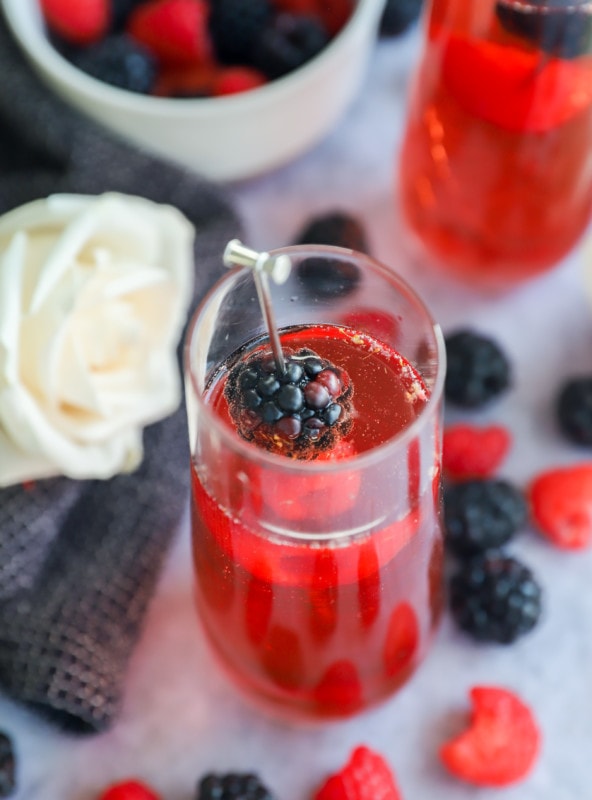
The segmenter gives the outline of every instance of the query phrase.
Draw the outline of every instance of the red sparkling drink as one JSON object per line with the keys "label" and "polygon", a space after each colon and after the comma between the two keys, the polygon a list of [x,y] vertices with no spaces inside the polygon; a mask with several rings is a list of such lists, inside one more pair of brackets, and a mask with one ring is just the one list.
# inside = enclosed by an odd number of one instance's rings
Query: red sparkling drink
{"label": "red sparkling drink", "polygon": [[[198,614],[214,653],[235,683],[265,708],[292,719],[330,719],[350,716],[385,699],[407,680],[426,655],[441,609],[442,543],[439,513],[440,445],[439,396],[441,385],[422,373],[420,362],[433,363],[437,353],[422,339],[416,366],[395,347],[373,335],[377,325],[384,329],[385,311],[352,315],[348,306],[336,306],[329,315],[334,321],[280,327],[280,338],[285,354],[307,349],[339,368],[353,385],[353,423],[343,436],[311,458],[287,457],[240,438],[227,388],[233,370],[256,355],[270,353],[268,339],[258,336],[214,361],[200,391],[196,430],[191,433],[191,401],[188,406],[192,444],[192,535]],[[395,313],[386,328],[404,344],[406,326]],[[355,329],[343,323],[349,319],[365,319],[367,324]]]}
{"label": "red sparkling drink", "polygon": [[467,282],[502,290],[552,267],[576,245],[591,219],[592,203],[592,4],[587,0],[433,0],[428,7],[425,47],[411,91],[408,121],[399,162],[398,189],[402,212],[413,238],[436,264]]}

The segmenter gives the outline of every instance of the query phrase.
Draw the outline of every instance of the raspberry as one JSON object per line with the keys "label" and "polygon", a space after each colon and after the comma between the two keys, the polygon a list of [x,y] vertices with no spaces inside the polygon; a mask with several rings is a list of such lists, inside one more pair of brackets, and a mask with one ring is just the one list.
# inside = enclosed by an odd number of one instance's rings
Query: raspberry
{"label": "raspberry", "polygon": [[261,32],[254,46],[252,54],[252,65],[259,69],[270,79],[279,78],[295,70],[321,52],[329,40],[329,34],[321,22],[316,18],[285,13],[281,13],[272,18],[270,22]]}
{"label": "raspberry", "polygon": [[130,780],[115,784],[106,789],[101,795],[99,800],[160,800],[160,797],[143,783],[134,780]]}
{"label": "raspberry", "polygon": [[450,581],[450,604],[452,614],[460,628],[477,640],[509,644],[533,629],[538,621],[541,611],[541,591],[530,570],[514,558],[497,555],[475,556],[460,567]]}
{"label": "raspberry", "polygon": [[69,43],[77,45],[85,45],[100,40],[107,32],[110,22],[110,7],[109,0],[78,0],[74,3],[70,0],[40,0],[41,9],[47,24],[51,31]]}
{"label": "raspberry", "polygon": [[274,797],[255,773],[230,773],[222,774],[208,773],[199,782],[196,800],[274,800]]}
{"label": "raspberry", "polygon": [[560,428],[567,438],[578,444],[592,445],[592,377],[582,377],[568,380],[561,388],[557,400],[557,406],[556,410]]}
{"label": "raspberry", "polygon": [[445,475],[450,478],[457,480],[476,477],[485,478],[495,473],[503,461],[509,449],[511,442],[511,437],[507,429],[501,426],[494,425],[482,428],[469,424],[457,424],[448,427],[443,433],[443,443],[442,464]]}
{"label": "raspberry", "polygon": [[532,481],[529,490],[532,520],[541,533],[557,546],[566,549],[580,549],[589,545],[592,539],[592,462],[585,462],[576,465],[548,470],[540,473]]}
{"label": "raspberry", "polygon": [[525,522],[527,517],[527,503],[521,492],[507,481],[499,479],[476,479],[445,487],[444,494],[444,524],[447,547],[460,556],[470,556],[500,547],[507,543]]}
{"label": "raspberry", "polygon": [[383,37],[391,37],[398,36],[406,32],[419,19],[423,6],[423,0],[387,0],[382,13],[379,28],[379,35]]}
{"label": "raspberry", "polygon": [[459,331],[446,337],[447,369],[445,384],[445,395],[447,400],[456,405],[469,408],[481,407],[491,401],[510,386],[510,366],[507,358],[497,343],[490,338],[468,329]]}
{"label": "raspberry", "polygon": [[573,7],[556,8],[542,7],[538,10],[535,3],[519,0],[510,4],[496,2],[496,15],[502,25],[508,32],[522,37],[529,43],[535,45],[537,49],[560,58],[574,58],[589,52],[589,45],[592,38],[592,16],[590,9]]}
{"label": "raspberry", "polygon": [[134,39],[147,48],[164,64],[195,64],[204,63],[211,59],[212,47],[208,26],[209,5],[203,0],[150,0],[135,9],[129,17],[127,31]]}
{"label": "raspberry", "polygon": [[72,54],[70,59],[74,65],[87,74],[96,79],[119,88],[137,93],[151,94],[156,84],[157,66],[154,58],[149,51],[125,35],[115,35],[107,37],[100,42],[96,44]]}
{"label": "raspberry", "polygon": [[263,85],[267,82],[265,76],[261,73],[253,68],[242,66],[230,66],[220,70],[213,80],[212,91],[213,96],[219,96],[239,93],[253,89]]}
{"label": "raspberry", "polygon": [[353,751],[347,764],[337,773],[328,778],[316,793],[313,800],[401,800],[401,796],[397,787],[394,776],[389,766],[383,757],[366,746],[359,746]]}
{"label": "raspberry", "polygon": [[14,792],[16,785],[15,756],[11,739],[7,734],[0,732],[0,798],[8,797]]}
{"label": "raspberry", "polygon": [[211,7],[210,30],[216,54],[219,60],[225,63],[232,64],[253,65],[253,52],[261,33],[269,24],[272,18],[272,7],[269,0],[215,0]]}
{"label": "raspberry", "polygon": [[313,458],[331,449],[351,429],[352,421],[351,397],[353,390],[348,375],[309,349],[295,351],[285,350],[285,373],[280,375],[271,354],[258,352],[237,364],[229,373],[225,389],[232,419],[243,438],[271,451],[298,458]]}
{"label": "raspberry", "polygon": [[485,686],[471,688],[472,714],[470,725],[467,730],[444,744],[440,751],[441,761],[452,774],[465,781],[480,786],[502,787],[521,781],[533,767],[540,749],[541,735],[536,721],[529,707],[514,693],[504,688]]}

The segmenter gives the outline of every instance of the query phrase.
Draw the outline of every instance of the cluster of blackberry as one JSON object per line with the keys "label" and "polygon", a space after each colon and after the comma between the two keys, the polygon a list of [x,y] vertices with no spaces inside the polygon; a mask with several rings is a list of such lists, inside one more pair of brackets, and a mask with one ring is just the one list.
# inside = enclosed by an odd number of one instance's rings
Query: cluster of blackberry
{"label": "cluster of blackberry", "polygon": [[[554,9],[542,0],[518,0],[518,2],[504,1],[496,2],[496,16],[507,31],[524,39],[528,42],[535,45],[543,51],[559,58],[571,59],[590,52],[590,44],[592,40],[592,16],[590,9],[581,4],[569,3],[560,4]],[[543,13],[533,13],[533,6],[540,6]]]}
{"label": "cluster of blackberry", "polygon": [[[459,627],[477,640],[510,643],[534,628],[541,614],[541,589],[530,569],[516,559],[506,554],[503,549],[527,520],[527,504],[521,491],[507,481],[490,476],[446,485],[444,493],[444,525],[447,550],[457,559],[458,565],[450,580],[449,597],[451,612]],[[497,342],[472,330],[468,329],[455,332],[446,338],[448,370],[445,385],[445,397],[450,404],[469,409],[480,408],[492,402],[510,387],[512,380],[511,365]]]}

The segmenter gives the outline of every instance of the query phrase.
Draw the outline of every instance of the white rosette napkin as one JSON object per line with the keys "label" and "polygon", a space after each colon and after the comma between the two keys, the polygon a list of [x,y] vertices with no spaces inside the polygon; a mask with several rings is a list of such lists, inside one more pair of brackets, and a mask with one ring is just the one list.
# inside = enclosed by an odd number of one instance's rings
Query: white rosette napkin
{"label": "white rosette napkin", "polygon": [[[61,103],[39,84],[10,37],[0,12],[0,229],[0,690],[71,732],[104,731],[116,719],[127,666],[168,547],[188,501],[189,477],[185,413],[181,403],[179,350],[183,330],[192,308],[223,270],[221,256],[228,240],[241,235],[239,223],[222,190],[202,179],[123,143]],[[195,234],[190,277],[182,267],[183,257],[175,248],[187,249],[189,230]]]}

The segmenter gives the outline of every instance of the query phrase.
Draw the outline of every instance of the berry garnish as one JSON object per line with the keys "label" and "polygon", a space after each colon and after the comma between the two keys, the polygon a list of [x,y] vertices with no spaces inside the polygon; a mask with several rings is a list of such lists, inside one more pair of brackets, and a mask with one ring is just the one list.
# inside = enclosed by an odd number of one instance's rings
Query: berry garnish
{"label": "berry garnish", "polygon": [[538,725],[529,707],[514,693],[504,688],[485,686],[478,686],[471,689],[472,712],[470,726],[462,733],[444,744],[440,751],[441,761],[450,772],[460,779],[479,786],[502,787],[521,781],[533,768],[540,749],[541,737]]}
{"label": "berry garnish", "polygon": [[445,396],[447,400],[456,405],[469,408],[474,408],[482,406],[493,400],[509,387],[511,379],[510,366],[506,356],[498,344],[492,339],[471,330],[462,330],[446,337],[447,370],[445,382]]}
{"label": "berry garnish", "polygon": [[447,486],[444,492],[444,524],[446,546],[457,555],[470,556],[501,547],[508,542],[525,522],[527,517],[527,503],[521,492],[509,482],[501,479],[474,479]]}
{"label": "berry garnish", "polygon": [[125,35],[114,35],[107,37],[96,44],[72,54],[70,59],[74,65],[93,78],[122,89],[142,94],[150,94],[154,90],[157,73],[157,67],[156,60],[148,50]]}
{"label": "berry garnish", "polygon": [[76,45],[85,45],[100,40],[108,30],[110,22],[110,0],[85,0],[85,2],[72,2],[72,0],[40,0],[41,9],[47,24],[51,31],[68,43]]}
{"label": "berry garnish", "polygon": [[224,774],[208,773],[199,781],[196,800],[274,800],[274,796],[262,782],[258,775],[251,773],[228,773]]}
{"label": "berry garnish", "polygon": [[135,780],[130,780],[114,784],[106,789],[100,796],[99,800],[160,800],[160,796],[157,794],[145,784]]}
{"label": "berry garnish", "polygon": [[262,30],[252,53],[251,63],[270,79],[277,79],[295,70],[321,52],[329,41],[329,34],[320,20],[313,17],[301,16],[285,13],[280,13],[272,18],[269,24]]}
{"label": "berry garnish", "polygon": [[210,30],[216,55],[221,62],[231,64],[253,65],[253,54],[263,30],[270,24],[273,14],[273,6],[269,0],[216,0],[211,5]]}
{"label": "berry garnish", "polygon": [[382,756],[366,746],[359,746],[353,751],[347,764],[337,773],[328,778],[316,793],[313,800],[401,800],[401,796],[397,787],[393,773],[386,761]]}
{"label": "berry garnish", "polygon": [[319,453],[330,449],[350,430],[352,423],[352,410],[351,397],[354,392],[347,374],[309,349],[284,350],[285,372],[281,374],[271,354],[258,352],[235,366],[229,373],[225,389],[231,415],[241,437],[271,451],[303,459],[316,457]]}
{"label": "berry garnish", "polygon": [[565,382],[561,388],[557,400],[557,415],[560,427],[565,436],[577,444],[592,445],[592,377],[573,378]]}
{"label": "berry garnish", "polygon": [[6,733],[0,732],[0,798],[9,797],[14,791],[16,787],[16,779],[15,756],[11,739]]}
{"label": "berry garnish", "polygon": [[539,531],[558,547],[569,549],[580,549],[589,545],[592,540],[592,462],[587,462],[570,466],[552,469],[539,473],[530,484],[529,493],[532,520]]}
{"label": "berry garnish", "polygon": [[212,45],[208,27],[209,7],[205,0],[150,0],[136,7],[129,17],[126,29],[130,36],[149,50],[164,64],[194,64],[207,63],[212,57]]}
{"label": "berry garnish", "polygon": [[495,10],[497,18],[506,31],[523,38],[528,44],[533,45],[539,50],[559,58],[574,58],[590,52],[592,37],[592,13],[589,7],[575,7],[575,4],[558,8],[549,7],[547,0],[515,0],[511,4],[497,1]]}
{"label": "berry garnish", "polygon": [[398,36],[406,32],[419,18],[423,8],[423,0],[387,0],[382,13],[379,28],[379,34],[383,37],[391,37]]}
{"label": "berry garnish", "polygon": [[443,436],[442,465],[444,474],[449,478],[455,480],[460,480],[468,478],[484,478],[489,477],[497,471],[507,454],[511,444],[511,435],[505,427],[498,425],[480,427],[466,423],[460,423],[446,427]]}
{"label": "berry garnish", "polygon": [[476,556],[461,565],[450,581],[450,604],[452,615],[461,629],[477,640],[509,644],[533,629],[538,621],[541,613],[541,590],[530,569],[514,558],[495,554]]}

